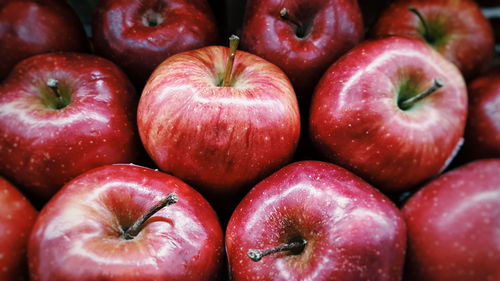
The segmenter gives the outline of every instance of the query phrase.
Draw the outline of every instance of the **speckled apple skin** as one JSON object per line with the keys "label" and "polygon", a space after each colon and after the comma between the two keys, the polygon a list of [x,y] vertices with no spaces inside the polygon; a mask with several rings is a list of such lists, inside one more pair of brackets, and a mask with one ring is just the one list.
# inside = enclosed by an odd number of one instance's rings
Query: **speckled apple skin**
{"label": "speckled apple skin", "polygon": [[371,32],[373,37],[382,37],[392,35],[404,36],[424,41],[422,34],[423,30],[420,21],[416,15],[407,9],[411,7],[416,7],[427,22],[440,22],[443,26],[445,34],[443,41],[438,44],[430,45],[446,58],[457,66],[467,79],[476,76],[488,67],[494,54],[494,37],[490,23],[485,17],[476,1],[470,0],[399,0],[390,5],[382,14]]}
{"label": "speckled apple skin", "polygon": [[[99,167],[81,175],[69,183],[43,208],[31,234],[28,253],[31,281],[103,281],[219,281],[223,255],[223,234],[216,215],[206,200],[197,192],[179,179],[159,171],[133,165],[118,164]],[[131,240],[122,238],[123,228],[127,228],[159,201],[172,192],[177,194],[178,202],[160,210],[147,220],[139,234]]]}
{"label": "speckled apple skin", "polygon": [[[465,83],[458,69],[435,51],[420,41],[401,37],[390,37],[362,43],[345,55],[329,68],[316,88],[312,102],[310,120],[310,133],[313,141],[329,160],[351,170],[384,192],[396,194],[410,189],[416,185],[436,175],[446,167],[462,143],[467,111],[467,93]],[[398,93],[400,85],[407,79],[413,80],[418,93],[432,86],[434,78],[442,79],[444,86],[405,111],[398,107]]]}
{"label": "speckled apple skin", "polygon": [[[226,231],[226,247],[231,275],[234,281],[252,280],[269,281],[297,281],[301,280],[328,281],[357,281],[361,280],[380,281],[394,281],[401,280],[406,246],[406,233],[404,221],[400,212],[389,199],[367,183],[352,173],[338,166],[328,163],[316,161],[304,161],[291,164],[281,169],[255,186],[240,203],[232,215]],[[285,252],[273,254],[262,258],[259,262],[252,261],[247,255],[248,249],[267,249],[300,237],[308,241],[303,252],[295,256]]]}
{"label": "speckled apple skin", "polygon": [[187,181],[204,192],[219,194],[228,194],[247,188],[284,165],[291,159],[297,145],[300,129],[300,121],[297,101],[292,86],[286,76],[279,68],[256,56],[242,51],[237,51],[234,65],[231,86],[225,87],[218,86],[226,65],[229,49],[224,47],[212,46],[172,56],[157,68],[146,85],[139,102],[138,115],[138,128],[144,147],[159,168]]}
{"label": "speckled apple skin", "polygon": [[4,78],[18,62],[33,55],[50,52],[59,51],[69,51],[82,52],[88,50],[88,42],[83,27],[76,14],[65,1],[49,0],[2,0],[0,4],[0,81]]}
{"label": "speckled apple skin", "polygon": [[[139,145],[135,124],[135,109],[137,105],[137,98],[131,84],[124,74],[111,62],[93,55],[70,53],[54,53],[34,56],[19,63],[0,87],[0,163],[0,172],[8,178],[19,184],[32,195],[46,201],[69,180],[88,170],[102,165],[121,162],[128,163],[135,161]],[[46,106],[43,101],[41,91],[51,91],[46,84],[49,78],[58,79],[60,86],[70,91],[71,101],[69,105],[58,110]]]}
{"label": "speckled apple skin", "polygon": [[38,213],[25,197],[9,182],[0,176],[0,269],[0,280],[5,281],[17,281],[28,280],[27,251],[28,238]]}
{"label": "speckled apple skin", "polygon": [[[177,53],[216,44],[220,38],[210,6],[206,0],[143,0],[139,1],[121,0],[103,0],[98,3],[94,14],[92,27],[93,35],[92,39],[96,53],[111,60],[120,66],[134,82],[143,86],[155,68],[167,58]],[[153,28],[144,24],[144,15],[152,11],[159,13],[164,20]]]}
{"label": "speckled apple skin", "polygon": [[[299,100],[309,101],[315,85],[328,67],[343,54],[361,41],[364,35],[363,19],[357,1],[347,0],[256,0],[247,2],[244,23],[242,30],[242,48],[266,59],[280,67],[291,80],[299,95]],[[280,11],[285,7],[293,17],[310,28],[309,34],[302,38],[296,36],[294,25],[280,17]]]}
{"label": "speckled apple skin", "polygon": [[500,225],[500,159],[489,159],[475,161],[447,173],[431,182],[410,198],[403,208],[403,214],[408,227],[408,243],[407,268],[405,272],[405,280],[410,281],[459,281],[500,281],[500,245],[499,241]]}
{"label": "speckled apple skin", "polygon": [[468,86],[468,95],[469,99],[468,116],[465,132],[465,142],[463,151],[466,158],[471,159],[486,158],[495,157],[500,158],[500,68],[495,68],[488,73],[472,81]]}

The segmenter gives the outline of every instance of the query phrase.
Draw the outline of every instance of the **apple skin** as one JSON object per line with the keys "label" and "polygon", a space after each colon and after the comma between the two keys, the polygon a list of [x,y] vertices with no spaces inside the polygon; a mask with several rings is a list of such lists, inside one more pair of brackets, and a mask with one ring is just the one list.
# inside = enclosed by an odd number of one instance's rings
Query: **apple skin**
{"label": "apple skin", "polygon": [[[143,0],[139,1],[121,0],[104,0],[99,2],[93,17],[93,42],[96,53],[111,60],[120,66],[132,80],[136,84],[143,86],[155,67],[168,57],[177,53],[217,43],[219,37],[212,12],[206,0]],[[155,26],[148,26],[145,17],[152,11],[158,13],[163,18],[162,22]]]}
{"label": "apple skin", "polygon": [[230,86],[226,87],[218,86],[224,72],[229,51],[226,47],[212,46],[175,55],[161,64],[151,76],[140,98],[138,110],[138,128],[144,147],[159,168],[186,181],[206,194],[226,195],[246,191],[255,183],[286,164],[292,157],[298,142],[300,129],[300,119],[297,102],[292,86],[286,76],[279,68],[256,56],[242,51],[237,51],[233,69],[233,78]]}
{"label": "apple skin", "polygon": [[[239,204],[231,218],[226,231],[226,248],[231,274],[234,281],[253,280],[313,280],[317,281],[328,280],[348,281],[363,280],[401,280],[406,246],[406,232],[402,215],[392,202],[370,185],[349,171],[332,164],[316,161],[302,161],[288,165],[256,185]],[[271,248],[296,238],[303,238],[308,242],[302,253],[295,255],[286,252],[273,254],[264,257],[258,262],[252,261],[247,255],[248,249],[262,249]]]}
{"label": "apple skin", "polygon": [[0,280],[5,281],[15,281],[28,280],[27,249],[28,238],[38,213],[28,200],[11,184],[6,180],[0,176],[0,262]]}
{"label": "apple skin", "polygon": [[[223,234],[215,213],[205,199],[193,189],[179,179],[155,170],[132,165],[117,164],[100,167],[87,172],[74,179],[52,198],[42,210],[35,224],[29,242],[28,255],[31,281],[71,280],[146,281],[152,280],[187,281],[200,281],[217,280],[223,254]],[[129,241],[122,237],[123,228],[127,228],[165,196],[174,191],[179,198],[177,203],[163,208],[147,220],[139,234]]]}
{"label": "apple skin", "polygon": [[[0,160],[0,173],[21,186],[35,198],[46,201],[66,182],[85,171],[102,165],[121,162],[130,163],[136,160],[140,145],[135,126],[135,111],[137,104],[137,97],[129,80],[113,63],[93,55],[70,53],[49,53],[35,56],[24,60],[18,64],[0,87]],[[50,102],[55,96],[46,83],[50,78],[58,79],[61,91],[70,99],[68,106],[56,110]]]}
{"label": "apple skin", "polygon": [[444,174],[425,186],[407,201],[402,210],[408,229],[408,243],[407,268],[405,272],[405,280],[447,281],[471,281],[484,280],[493,281],[500,280],[500,247],[498,241],[500,229],[500,159],[487,159],[473,162]]}
{"label": "apple skin", "polygon": [[5,77],[18,62],[28,57],[38,54],[56,51],[69,51],[82,52],[88,50],[88,44],[86,36],[82,26],[77,16],[74,12],[64,1],[46,0],[31,1],[29,0],[2,0],[0,7],[0,58],[2,58],[2,63],[0,63],[0,81]]}
{"label": "apple skin", "polygon": [[[476,2],[471,0],[399,0],[390,5],[381,16],[371,32],[374,37],[380,37],[390,35],[398,35],[418,39],[427,43],[458,67],[466,78],[470,78],[484,71],[490,62],[494,52],[494,39],[491,26]],[[416,7],[426,20],[428,25],[439,25],[442,30],[443,35],[439,36],[438,42],[433,44],[426,41],[423,35],[423,27],[417,16],[407,9],[411,6]]]}
{"label": "apple skin", "polygon": [[[436,175],[447,166],[462,143],[467,111],[467,98],[465,82],[457,68],[432,49],[420,41],[401,37],[389,37],[362,43],[345,55],[329,68],[316,88],[312,103],[310,121],[310,131],[312,140],[329,160],[349,169],[386,193],[398,194],[409,189],[419,183]],[[403,111],[398,105],[399,90],[405,94],[405,83],[416,92],[423,91],[431,86],[435,78],[442,79],[444,86],[409,109]]]}
{"label": "apple skin", "polygon": [[468,88],[469,104],[468,118],[465,133],[465,141],[463,153],[467,159],[472,159],[496,157],[500,157],[500,68],[492,69],[489,73],[477,78],[470,83]]}
{"label": "apple skin", "polygon": [[[318,80],[331,63],[362,40],[364,35],[363,19],[357,1],[349,0],[256,0],[248,1],[245,16],[242,32],[242,49],[246,50],[272,62],[282,69],[290,79],[296,90],[299,100],[307,103]],[[303,38],[296,36],[294,25],[280,17],[280,12],[284,7],[303,24],[310,27],[310,33]]]}

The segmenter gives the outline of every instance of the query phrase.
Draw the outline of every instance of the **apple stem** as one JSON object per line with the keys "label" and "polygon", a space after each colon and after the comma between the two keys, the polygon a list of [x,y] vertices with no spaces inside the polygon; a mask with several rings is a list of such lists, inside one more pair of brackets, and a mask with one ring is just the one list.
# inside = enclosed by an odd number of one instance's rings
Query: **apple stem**
{"label": "apple stem", "polygon": [[280,14],[281,18],[291,23],[296,26],[297,30],[296,31],[297,36],[302,37],[304,34],[304,29],[301,23],[292,16],[288,10],[289,9],[283,8],[280,12]]}
{"label": "apple stem", "polygon": [[430,34],[428,26],[426,21],[423,16],[416,7],[412,6],[411,6],[407,9],[416,15],[419,19],[421,22],[424,28],[424,36],[426,39],[429,38]]}
{"label": "apple stem", "polygon": [[125,230],[123,234],[123,239],[130,240],[137,236],[142,229],[144,223],[152,216],[160,210],[165,207],[173,204],[178,202],[178,197],[176,193],[172,192],[165,197],[148,211],[148,212],[141,216],[132,226]]}
{"label": "apple stem", "polygon": [[57,99],[61,100],[62,99],[62,95],[60,93],[58,85],[59,85],[59,81],[55,79],[51,78],[47,80],[47,86],[52,90],[54,94],[57,98]]}
{"label": "apple stem", "polygon": [[409,108],[414,105],[417,101],[421,100],[426,97],[433,93],[437,90],[444,86],[444,85],[443,81],[439,78],[435,78],[437,79],[434,79],[433,84],[431,87],[416,95],[400,102],[399,107],[404,110]]}
{"label": "apple stem", "polygon": [[52,91],[56,98],[56,103],[55,107],[58,109],[65,107],[65,103],[63,99],[63,97],[60,92],[59,85],[59,81],[56,79],[51,78],[47,80],[47,85]]}
{"label": "apple stem", "polygon": [[288,243],[284,243],[273,248],[261,250],[257,249],[250,249],[247,254],[250,259],[255,262],[256,262],[260,261],[263,257],[274,253],[286,251],[301,252],[307,244],[307,240],[302,239],[301,240]]}
{"label": "apple stem", "polygon": [[226,87],[230,85],[231,84],[232,76],[232,71],[234,63],[235,57],[239,42],[239,37],[235,35],[231,35],[229,39],[230,51],[226,66],[225,73],[222,83],[222,87]]}

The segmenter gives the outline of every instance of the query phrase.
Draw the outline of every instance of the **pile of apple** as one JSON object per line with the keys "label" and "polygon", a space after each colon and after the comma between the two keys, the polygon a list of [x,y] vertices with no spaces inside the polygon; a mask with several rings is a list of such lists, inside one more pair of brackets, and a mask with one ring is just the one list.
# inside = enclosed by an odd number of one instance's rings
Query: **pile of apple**
{"label": "pile of apple", "polygon": [[91,34],[87,34],[72,8],[62,0],[1,0],[0,9],[0,281],[27,280],[37,281],[158,280],[199,281],[217,280],[456,281],[500,281],[500,69],[492,69],[494,49],[493,29],[474,0],[394,0],[369,25],[366,20],[367,1],[343,0],[247,0],[241,26],[225,48],[220,24],[206,0],[100,0],[93,14]]}

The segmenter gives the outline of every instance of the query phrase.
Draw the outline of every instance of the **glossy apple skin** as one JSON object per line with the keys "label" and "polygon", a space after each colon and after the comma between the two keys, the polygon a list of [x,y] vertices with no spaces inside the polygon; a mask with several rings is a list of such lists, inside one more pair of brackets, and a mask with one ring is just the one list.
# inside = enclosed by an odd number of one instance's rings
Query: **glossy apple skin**
{"label": "glossy apple skin", "polygon": [[476,79],[471,82],[468,87],[469,107],[467,123],[465,133],[464,155],[469,159],[496,157],[500,157],[500,68],[496,68],[487,74]]}
{"label": "glossy apple skin", "polygon": [[[99,2],[93,17],[93,42],[96,53],[111,60],[119,65],[135,83],[143,86],[155,67],[168,57],[179,52],[195,49],[214,44],[218,42],[218,33],[210,7],[205,0],[133,0],[104,0]],[[144,24],[144,18],[148,11],[154,11],[160,14],[165,20],[153,28]]]}
{"label": "glossy apple skin", "polygon": [[15,281],[28,280],[27,253],[27,248],[28,238],[38,213],[28,200],[11,184],[6,180],[0,176],[0,262],[0,280],[5,281]]}
{"label": "glossy apple skin", "polygon": [[436,179],[425,186],[411,198],[403,207],[403,212],[408,228],[408,242],[407,269],[405,273],[405,280],[454,281],[500,280],[500,248],[498,242],[498,234],[500,230],[500,159],[488,159],[473,162],[449,172]]}
{"label": "glossy apple skin", "polygon": [[3,0],[0,4],[0,58],[2,58],[2,63],[0,63],[0,81],[4,78],[18,62],[28,57],[38,54],[56,51],[69,51],[82,52],[87,50],[88,45],[85,33],[81,24],[77,16],[64,1],[46,0]]}
{"label": "glossy apple skin", "polygon": [[232,83],[229,87],[218,87],[220,76],[224,71],[229,51],[228,47],[212,46],[172,56],[160,65],[152,75],[145,88],[139,101],[138,116],[138,128],[144,147],[159,168],[189,182],[206,193],[227,194],[249,189],[253,184],[286,164],[291,158],[297,145],[300,129],[300,120],[297,102],[292,86],[286,76],[279,68],[256,56],[242,51],[236,52]]}
{"label": "glossy apple skin", "polygon": [[[315,85],[326,69],[339,57],[363,39],[364,32],[362,16],[356,0],[255,0],[248,1],[242,33],[242,48],[266,59],[280,67],[290,79],[296,90],[300,100],[309,100]],[[304,39],[297,36],[293,25],[281,18],[280,12],[284,7],[303,24],[309,22],[311,31]]]}
{"label": "glossy apple skin", "polygon": [[[0,173],[24,187],[27,192],[43,201],[47,200],[66,182],[85,171],[102,165],[123,162],[128,163],[136,161],[139,141],[136,131],[134,114],[137,106],[137,97],[129,80],[114,64],[104,59],[91,55],[71,53],[52,53],[34,56],[19,63],[0,87],[0,160]],[[53,93],[46,84],[49,78],[57,79],[63,91],[67,91],[71,101],[68,106],[58,110],[46,104],[46,97]]]}
{"label": "glossy apple skin", "polygon": [[[360,44],[330,67],[316,88],[312,103],[310,121],[310,132],[313,141],[329,160],[347,168],[385,192],[396,194],[405,191],[419,183],[436,175],[445,168],[461,144],[464,131],[467,108],[466,88],[462,76],[456,67],[422,42],[401,37],[389,37]],[[398,91],[405,80],[409,80],[419,92],[429,88],[434,78],[439,78],[444,82],[444,86],[409,109],[403,111],[398,105]]]}
{"label": "glossy apple skin", "polygon": [[[406,246],[406,232],[403,219],[399,211],[390,200],[357,176],[344,169],[332,164],[316,161],[302,161],[288,165],[256,185],[239,204],[231,218],[226,231],[226,248],[230,269],[230,273],[235,281],[250,280],[313,280],[317,281],[328,280],[348,281],[361,280],[401,280]],[[301,254],[294,255],[284,252],[263,257],[261,261],[255,262],[248,258],[247,253],[249,249],[264,249],[273,247],[299,237],[303,238],[308,242]]]}
{"label": "glossy apple skin", "polygon": [[381,16],[372,31],[373,37],[381,37],[389,35],[399,35],[426,41],[422,35],[423,28],[420,21],[416,15],[407,9],[411,6],[416,7],[428,22],[441,22],[445,34],[443,40],[437,44],[429,44],[436,50],[458,67],[467,79],[477,75],[487,67],[490,62],[494,52],[494,39],[492,29],[489,22],[482,13],[477,3],[472,0],[399,0],[390,5]]}
{"label": "glossy apple skin", "polygon": [[[179,179],[161,172],[138,166],[121,164],[100,167],[83,174],[68,183],[42,210],[35,224],[29,243],[29,260],[30,276],[32,281],[76,280],[96,281],[100,280],[135,281],[163,280],[194,281],[216,280],[221,262],[223,251],[223,234],[215,213],[205,199],[193,189]],[[162,209],[148,219],[141,231],[134,239],[126,240],[122,237],[123,228],[127,228],[159,201],[173,191],[178,195],[178,202]]]}

